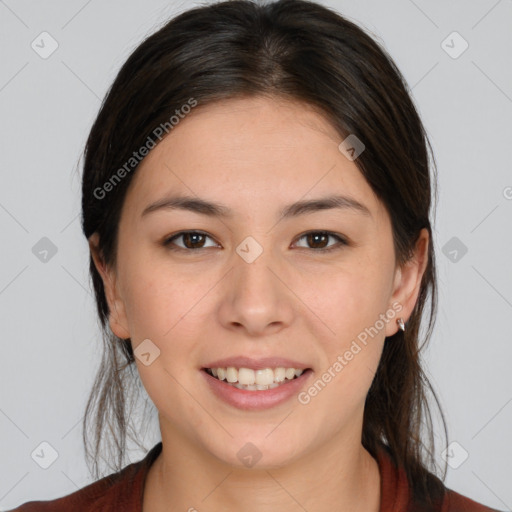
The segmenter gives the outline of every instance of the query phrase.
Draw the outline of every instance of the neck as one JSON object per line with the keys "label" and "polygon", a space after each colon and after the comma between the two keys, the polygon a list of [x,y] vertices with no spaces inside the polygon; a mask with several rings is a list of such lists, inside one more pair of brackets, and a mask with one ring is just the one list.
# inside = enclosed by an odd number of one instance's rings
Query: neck
{"label": "neck", "polygon": [[278,510],[304,509],[310,512],[317,512],[334,509],[338,512],[380,512],[380,476],[378,464],[362,445],[355,443],[335,444],[336,439],[284,467],[262,469],[233,467],[202,451],[189,439],[180,439],[176,431],[172,435],[162,436],[162,452],[151,467],[146,480],[143,508],[144,512],[222,510],[243,510],[249,512],[268,512]]}

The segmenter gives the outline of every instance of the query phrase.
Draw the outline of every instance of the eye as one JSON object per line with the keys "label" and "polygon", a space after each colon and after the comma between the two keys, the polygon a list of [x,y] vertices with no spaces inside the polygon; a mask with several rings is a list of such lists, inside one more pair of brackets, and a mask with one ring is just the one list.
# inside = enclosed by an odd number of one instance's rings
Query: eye
{"label": "eye", "polygon": [[[197,250],[217,246],[215,244],[206,247],[205,242],[206,239],[214,240],[210,236],[205,233],[197,231],[182,231],[164,240],[163,245],[171,250]],[[313,245],[312,249],[317,252],[325,252],[337,249],[344,245],[348,245],[348,242],[341,236],[331,232],[325,231],[311,231],[300,236],[298,240],[305,239],[308,245]],[[325,245],[329,238],[335,239],[339,243],[329,246]],[[182,239],[182,245],[178,244],[174,241]]]}
{"label": "eye", "polygon": [[[205,239],[210,237],[204,233],[196,231],[184,231],[170,237],[166,239],[162,244],[172,250],[190,250],[208,248],[204,244]],[[179,239],[183,239],[184,246],[177,245],[174,241]],[[172,247],[172,245],[176,246],[178,247]]]}
{"label": "eye", "polygon": [[[326,231],[312,231],[302,235],[298,240],[306,239],[307,243],[317,247],[312,248],[318,252],[322,252],[331,251],[340,248],[340,245],[348,245],[348,242],[342,237],[334,233]],[[326,247],[325,246],[329,239],[329,238],[333,238],[337,240],[338,244],[333,245]],[[318,247],[319,244],[322,247]]]}

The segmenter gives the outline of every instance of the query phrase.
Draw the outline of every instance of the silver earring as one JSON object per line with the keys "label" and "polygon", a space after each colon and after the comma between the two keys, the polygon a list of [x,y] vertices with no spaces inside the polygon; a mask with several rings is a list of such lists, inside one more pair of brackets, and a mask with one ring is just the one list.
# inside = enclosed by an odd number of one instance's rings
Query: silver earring
{"label": "silver earring", "polygon": [[396,321],[399,327],[402,331],[405,331],[405,326],[403,318],[398,318]]}

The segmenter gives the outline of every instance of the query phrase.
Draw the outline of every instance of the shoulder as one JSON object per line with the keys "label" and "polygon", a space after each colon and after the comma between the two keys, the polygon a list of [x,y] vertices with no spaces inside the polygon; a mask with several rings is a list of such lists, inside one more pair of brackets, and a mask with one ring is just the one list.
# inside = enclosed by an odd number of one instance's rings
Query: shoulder
{"label": "shoulder", "polygon": [[107,476],[79,490],[65,496],[52,500],[27,502],[7,512],[68,512],[72,510],[78,512],[105,512],[115,510],[121,510],[125,512],[137,512],[141,511],[144,484],[145,478],[149,468],[161,451],[162,446],[161,441],[149,451],[145,458],[138,462],[130,464],[118,472]]}
{"label": "shoulder", "polygon": [[[428,486],[430,490],[430,496],[435,505],[426,506],[422,500],[415,501],[413,497],[409,512],[502,512],[495,509],[488,507],[469,498],[446,487],[442,480],[437,476],[428,471],[427,478]],[[410,496],[414,496],[413,492]]]}
{"label": "shoulder", "polygon": [[490,508],[446,487],[439,477],[429,472],[428,475],[428,486],[430,489],[430,495],[436,504],[433,508],[424,505],[421,500],[412,502],[411,512],[501,512],[496,509]]}
{"label": "shoulder", "polygon": [[490,508],[456,492],[446,487],[441,479],[431,472],[425,472],[421,477],[424,485],[419,485],[420,478],[413,479],[415,484],[410,485],[403,466],[394,464],[390,448],[386,445],[382,445],[377,450],[376,457],[381,474],[381,512],[501,512],[498,510]]}
{"label": "shoulder", "polygon": [[[73,510],[80,511],[101,511],[114,510],[120,505],[119,500],[128,486],[137,486],[137,481],[133,477],[133,471],[126,471],[133,465],[130,465],[119,472],[108,476],[76,491],[65,496],[56,499],[43,501],[29,501],[8,512],[61,512]],[[130,498],[133,499],[133,493]],[[126,508],[127,511],[132,509]]]}
{"label": "shoulder", "polygon": [[490,508],[456,492],[450,489],[446,488],[441,512],[501,512],[496,509]]}

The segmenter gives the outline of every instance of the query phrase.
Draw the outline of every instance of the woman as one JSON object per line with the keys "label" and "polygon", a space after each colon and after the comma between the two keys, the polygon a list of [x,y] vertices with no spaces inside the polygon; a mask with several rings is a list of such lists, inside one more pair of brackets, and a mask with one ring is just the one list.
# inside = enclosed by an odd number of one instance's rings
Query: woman
{"label": "woman", "polygon": [[[425,343],[433,330],[436,304],[436,271],[430,219],[432,187],[428,140],[403,78],[386,52],[358,27],[329,9],[308,1],[282,0],[261,6],[241,0],[192,9],[171,20],[136,49],[120,71],[93,126],[86,145],[83,181],[83,231],[91,247],[91,274],[106,342],[102,364],[86,410],[84,435],[96,408],[93,455],[96,472],[104,429],[113,423],[116,454],[123,460],[127,430],[125,387],[137,374],[157,410],[162,439],[141,462],[130,465],[66,497],[48,502],[29,502],[15,510],[217,511],[322,510],[385,512],[492,510],[446,488],[434,472],[433,431],[427,399],[428,383],[420,365],[420,325],[429,292],[431,304]],[[428,459],[419,433],[426,420]]]}

